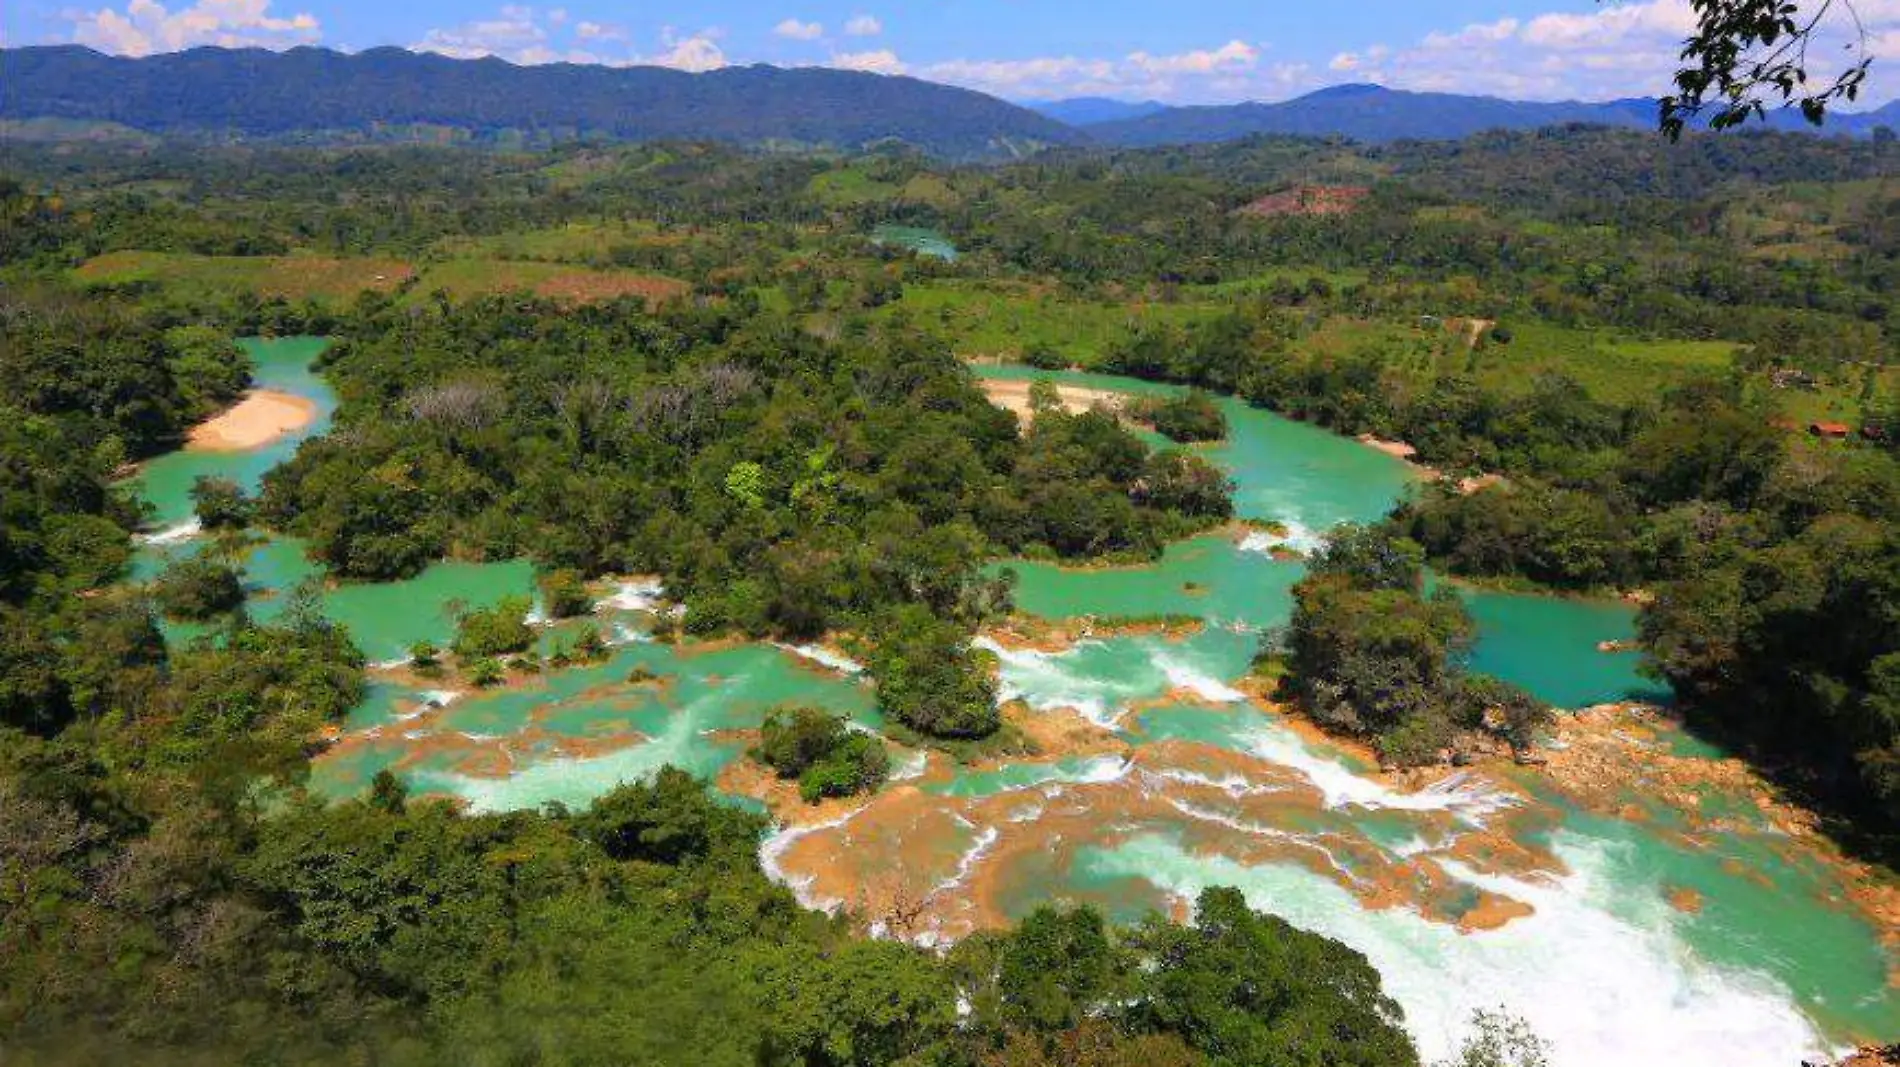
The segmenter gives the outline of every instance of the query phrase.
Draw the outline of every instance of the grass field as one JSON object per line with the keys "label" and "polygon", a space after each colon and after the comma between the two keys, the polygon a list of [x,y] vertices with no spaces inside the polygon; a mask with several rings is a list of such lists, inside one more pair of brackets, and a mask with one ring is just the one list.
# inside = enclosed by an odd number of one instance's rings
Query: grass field
{"label": "grass field", "polygon": [[686,294],[691,289],[686,283],[670,278],[631,271],[591,269],[556,263],[473,259],[456,259],[427,265],[411,296],[420,299],[441,289],[458,299],[495,293],[525,291],[544,298],[579,303],[607,300],[625,296],[639,296],[654,304]]}
{"label": "grass field", "polygon": [[1749,246],[1749,254],[1762,259],[1819,262],[1839,260],[1853,254],[1853,247],[1841,238],[1841,232],[1900,194],[1900,181],[1891,178],[1844,182],[1791,184],[1745,195],[1723,216],[1722,225],[1726,235]]}
{"label": "grass field", "polygon": [[962,356],[1017,358],[1026,347],[1039,342],[1051,345],[1074,362],[1093,364],[1109,345],[1146,323],[1163,322],[1181,325],[1218,314],[1225,305],[1211,302],[1157,303],[1100,303],[1065,298],[1034,286],[945,282],[907,284],[903,300],[880,310],[880,315],[908,314],[915,325],[950,342]]}
{"label": "grass field", "polygon": [[415,268],[405,261],[387,258],[345,258],[305,255],[255,257],[207,256],[123,250],[91,259],[74,270],[75,278],[85,285],[118,285],[144,281],[189,292],[213,293],[249,290],[264,296],[280,296],[292,301],[346,302],[365,290],[391,292],[415,275]]}
{"label": "grass field", "polygon": [[[73,272],[78,281],[88,285],[118,285],[145,281],[187,292],[213,294],[246,291],[298,301],[310,299],[323,303],[344,303],[365,290],[392,292],[414,278],[411,299],[420,299],[441,289],[459,298],[524,290],[545,298],[582,303],[635,295],[656,303],[687,294],[691,287],[675,279],[633,271],[594,269],[562,263],[468,258],[451,259],[423,266],[419,278],[415,266],[399,260],[376,258],[340,258],[300,255],[272,257],[222,257],[133,251],[111,253],[88,261]],[[522,235],[542,241],[541,248],[553,247],[553,237]]]}
{"label": "grass field", "polygon": [[1611,401],[1626,402],[1657,395],[1668,388],[1696,378],[1726,375],[1738,346],[1730,341],[1657,341],[1622,339],[1605,333],[1532,323],[1508,324],[1514,336],[1510,344],[1487,343],[1474,355],[1478,378],[1507,392],[1523,386],[1539,373],[1561,372],[1580,382],[1592,395]]}
{"label": "grass field", "polygon": [[687,231],[663,232],[653,222],[629,221],[608,223],[578,222],[557,227],[491,236],[462,236],[446,238],[432,246],[432,253],[448,259],[478,259],[531,260],[586,264],[607,262],[614,248],[632,244],[655,245],[679,243],[691,239]]}
{"label": "grass field", "polygon": [[898,198],[902,188],[895,184],[874,179],[856,167],[824,172],[813,177],[807,187],[809,192],[821,202],[829,206],[846,207],[893,201]]}

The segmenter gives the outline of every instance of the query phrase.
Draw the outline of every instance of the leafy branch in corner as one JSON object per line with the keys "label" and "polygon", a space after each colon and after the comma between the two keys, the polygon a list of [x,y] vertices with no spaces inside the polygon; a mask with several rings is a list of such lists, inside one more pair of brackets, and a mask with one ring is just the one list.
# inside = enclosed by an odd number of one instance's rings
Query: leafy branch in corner
{"label": "leafy branch in corner", "polygon": [[[1679,54],[1684,65],[1673,78],[1679,92],[1661,99],[1659,125],[1672,140],[1680,137],[1689,120],[1706,113],[1711,130],[1734,128],[1753,118],[1765,118],[1768,106],[1797,106],[1810,124],[1821,125],[1830,105],[1857,99],[1871,64],[1867,30],[1852,0],[1825,0],[1797,3],[1786,0],[1692,0],[1697,26]],[[1851,62],[1830,80],[1810,81],[1810,49],[1830,24],[1852,24],[1843,47]]]}

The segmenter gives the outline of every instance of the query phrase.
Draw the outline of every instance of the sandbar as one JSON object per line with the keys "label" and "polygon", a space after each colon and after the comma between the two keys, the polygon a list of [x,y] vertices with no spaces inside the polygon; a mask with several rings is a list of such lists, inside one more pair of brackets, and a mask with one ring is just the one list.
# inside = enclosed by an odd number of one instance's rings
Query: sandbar
{"label": "sandbar", "polygon": [[287,434],[306,427],[317,417],[317,404],[310,399],[292,394],[267,390],[254,390],[233,407],[193,428],[190,432],[186,446],[189,451],[216,452],[244,451],[264,446]]}

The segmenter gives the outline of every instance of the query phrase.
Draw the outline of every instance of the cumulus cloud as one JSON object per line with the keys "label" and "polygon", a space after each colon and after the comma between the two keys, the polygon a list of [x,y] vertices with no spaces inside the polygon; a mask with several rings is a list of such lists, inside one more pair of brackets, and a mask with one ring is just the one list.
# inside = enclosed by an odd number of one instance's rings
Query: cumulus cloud
{"label": "cumulus cloud", "polygon": [[1237,39],[1213,48],[1162,55],[1139,51],[1118,57],[1046,56],[1015,60],[952,60],[919,67],[916,71],[921,77],[948,82],[1015,99],[1048,99],[1084,95],[1137,96],[1168,100],[1224,99],[1268,93],[1281,94],[1310,80],[1310,71],[1304,64],[1262,64],[1262,46]]}
{"label": "cumulus cloud", "polygon": [[525,64],[552,62],[559,56],[549,45],[550,33],[541,25],[532,8],[512,5],[502,8],[496,17],[468,22],[454,27],[430,29],[412,48],[462,59],[494,56]]}
{"label": "cumulus cloud", "polygon": [[773,32],[776,36],[801,41],[811,41],[822,37],[824,32],[822,24],[815,22],[802,22],[795,18],[787,18],[774,27]]}
{"label": "cumulus cloud", "polygon": [[624,26],[587,20],[570,23],[565,8],[541,12],[529,6],[513,5],[501,8],[495,16],[450,27],[431,29],[411,48],[459,58],[497,57],[522,66],[562,62],[615,66],[656,65],[697,72],[725,67],[727,60],[717,42],[721,32],[713,28],[683,35],[668,27],[661,31],[658,51],[645,55],[634,49],[634,35]]}
{"label": "cumulus cloud", "polygon": [[907,66],[895,53],[888,49],[834,55],[828,65],[840,69],[888,75],[906,74]]}
{"label": "cumulus cloud", "polygon": [[859,14],[848,20],[844,27],[844,31],[848,36],[859,37],[878,36],[884,31],[881,21],[876,17],[866,14]]}
{"label": "cumulus cloud", "polygon": [[107,53],[140,56],[204,45],[277,48],[316,43],[320,38],[320,24],[313,15],[301,12],[286,18],[270,14],[270,0],[201,0],[175,13],[153,0],[131,0],[123,10],[108,8],[72,14],[75,41]]}
{"label": "cumulus cloud", "polygon": [[628,31],[623,27],[616,25],[583,20],[575,25],[575,35],[578,39],[590,41],[626,41],[629,37]]}
{"label": "cumulus cloud", "polygon": [[716,30],[706,30],[688,35],[680,35],[669,27],[662,31],[663,51],[655,55],[640,58],[638,62],[698,73],[722,68],[727,65],[727,59],[717,42],[720,32]]}
{"label": "cumulus cloud", "polygon": [[[1336,55],[1329,67],[1371,81],[1416,90],[1489,93],[1527,99],[1605,99],[1668,92],[1683,40],[1697,25],[1691,0],[1634,0],[1582,12],[1555,12],[1477,23],[1429,34],[1411,46],[1391,50],[1380,46]],[[1868,32],[1867,51],[1873,57],[1900,54],[1900,0],[1859,0],[1854,9]],[[1810,75],[1818,85],[1831,78],[1853,40],[1851,22],[1838,18],[1825,25],[1810,51]]]}
{"label": "cumulus cloud", "polygon": [[1188,74],[1211,74],[1225,70],[1245,69],[1255,65],[1259,57],[1259,50],[1250,44],[1236,39],[1216,49],[1191,51],[1173,55],[1154,56],[1144,52],[1133,53],[1127,58],[1130,64],[1146,73],[1153,75]]}

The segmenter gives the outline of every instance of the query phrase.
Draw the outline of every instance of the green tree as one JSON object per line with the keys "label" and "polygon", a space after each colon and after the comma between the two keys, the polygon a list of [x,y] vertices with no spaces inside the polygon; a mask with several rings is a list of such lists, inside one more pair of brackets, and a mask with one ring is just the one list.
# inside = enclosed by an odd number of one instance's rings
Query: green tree
{"label": "green tree", "polygon": [[227,478],[201,475],[195,479],[190,494],[195,514],[204,528],[210,530],[240,529],[250,524],[254,507],[237,481]]}

